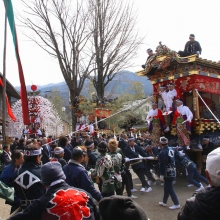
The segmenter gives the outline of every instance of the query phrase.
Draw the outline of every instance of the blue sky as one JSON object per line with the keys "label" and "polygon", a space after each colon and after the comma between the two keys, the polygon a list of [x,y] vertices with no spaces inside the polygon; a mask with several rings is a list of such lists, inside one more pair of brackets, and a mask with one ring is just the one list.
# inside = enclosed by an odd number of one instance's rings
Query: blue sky
{"label": "blue sky", "polygon": [[[210,60],[216,61],[220,60],[220,15],[219,11],[220,5],[220,0],[214,0],[209,1],[201,0],[186,0],[182,1],[178,0],[159,0],[155,1],[151,0],[134,0],[134,8],[138,13],[136,30],[139,30],[139,34],[144,37],[143,43],[138,52],[137,57],[132,60],[133,66],[132,66],[126,70],[137,71],[141,69],[141,64],[145,63],[147,55],[146,53],[146,49],[151,47],[154,51],[160,40],[170,48],[177,51],[182,50],[191,33],[195,34],[196,38],[200,43],[202,47],[202,53],[201,57]],[[42,85],[50,83],[55,83],[63,81],[63,77],[60,71],[56,60],[52,59],[49,55],[32,42],[27,39],[22,33],[19,26],[17,28],[20,53],[27,85],[30,84]],[[20,85],[19,81],[16,61],[10,32],[8,32],[7,45],[7,72],[6,74],[9,81],[15,86]],[[4,17],[4,12],[3,1],[0,4],[0,72],[2,72],[3,57]],[[19,0],[12,0],[15,12],[22,13],[22,7]]]}

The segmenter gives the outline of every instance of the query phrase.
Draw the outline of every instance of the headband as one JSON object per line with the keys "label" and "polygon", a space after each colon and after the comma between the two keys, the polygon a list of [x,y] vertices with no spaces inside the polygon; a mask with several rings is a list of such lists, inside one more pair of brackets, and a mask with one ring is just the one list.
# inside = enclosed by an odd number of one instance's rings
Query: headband
{"label": "headband", "polygon": [[181,103],[182,103],[184,102],[180,99],[176,99],[175,101]]}
{"label": "headband", "polygon": [[60,154],[64,152],[64,149],[62,149],[60,150],[54,151],[55,156],[56,155]]}
{"label": "headband", "polygon": [[168,139],[164,137],[161,137],[159,142],[162,144],[167,144],[168,143]]}
{"label": "headband", "polygon": [[90,145],[86,146],[86,148],[91,148],[94,144],[94,143],[93,141]]}
{"label": "headband", "polygon": [[24,156],[34,156],[42,154],[41,153],[41,149],[37,149],[39,150],[24,150]]}

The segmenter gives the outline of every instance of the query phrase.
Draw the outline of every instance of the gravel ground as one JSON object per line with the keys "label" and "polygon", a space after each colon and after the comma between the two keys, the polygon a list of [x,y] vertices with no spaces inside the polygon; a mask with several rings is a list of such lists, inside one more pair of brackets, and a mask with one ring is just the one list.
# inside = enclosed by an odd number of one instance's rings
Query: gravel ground
{"label": "gravel ground", "polygon": [[[139,180],[135,174],[133,174],[132,173],[133,177],[134,186],[138,191],[133,193],[133,195],[137,196],[139,198],[134,200],[142,206],[146,213],[148,218],[151,220],[175,220],[177,219],[177,215],[180,210],[181,209],[175,210],[171,210],[170,211],[168,207],[162,207],[158,205],[158,201],[162,201],[163,193],[163,186],[161,186],[159,181],[157,181],[157,185],[156,186],[152,186],[153,190],[151,192],[147,193],[139,192],[140,188],[141,190],[141,185]],[[182,177],[178,177],[177,182],[174,188],[177,194],[181,207],[185,204],[186,199],[191,197],[196,187],[192,187],[188,188],[186,180]],[[0,201],[0,220],[4,220],[8,218],[9,216],[10,211],[10,207],[9,205],[5,205],[3,200],[1,198]],[[167,205],[169,206],[174,205],[169,197],[168,203]]]}

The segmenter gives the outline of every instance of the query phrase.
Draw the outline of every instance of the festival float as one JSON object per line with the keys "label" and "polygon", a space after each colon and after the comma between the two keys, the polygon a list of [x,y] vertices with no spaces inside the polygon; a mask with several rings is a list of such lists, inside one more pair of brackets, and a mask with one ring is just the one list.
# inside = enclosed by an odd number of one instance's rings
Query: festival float
{"label": "festival float", "polygon": [[[159,87],[162,85],[172,83],[175,87],[182,94],[184,105],[188,106],[193,113],[191,144],[193,148],[197,148],[198,143],[200,143],[203,135],[208,133],[211,137],[211,141],[217,144],[219,143],[220,125],[219,121],[220,117],[220,78],[220,63],[205,59],[199,58],[196,54],[186,57],[181,57],[174,51],[170,49],[165,45],[160,44],[156,49],[156,53],[146,62],[145,69],[144,69],[136,73],[140,76],[146,76],[151,82],[153,86],[153,94],[155,102],[161,103],[161,99],[159,95]],[[171,135],[176,135],[175,129],[171,126]]]}
{"label": "festival float", "polygon": [[[93,133],[91,134],[96,135],[99,133],[104,133],[108,134],[111,133],[110,129],[109,129],[102,125],[103,124],[98,121],[102,121],[111,115],[111,111],[108,107],[108,105],[112,100],[103,99],[101,100],[94,94],[96,93],[92,93],[92,98],[93,99],[89,100],[84,97],[76,97],[73,104],[70,108],[76,108],[77,110],[77,123],[76,130],[79,135],[84,135],[88,132]],[[91,129],[90,127],[92,124],[93,128]]]}
{"label": "festival float", "polygon": [[11,120],[10,121],[7,128],[7,134],[11,137],[16,137],[23,134],[27,136],[27,138],[34,138],[51,135],[55,137],[59,136],[62,132],[63,128],[62,120],[60,118],[58,113],[52,103],[47,99],[39,95],[41,91],[37,90],[37,85],[32,85],[30,90],[33,90],[28,92],[28,100],[29,118],[30,123],[24,127],[22,116],[21,100],[19,100],[12,105],[12,110],[17,120],[15,122]]}

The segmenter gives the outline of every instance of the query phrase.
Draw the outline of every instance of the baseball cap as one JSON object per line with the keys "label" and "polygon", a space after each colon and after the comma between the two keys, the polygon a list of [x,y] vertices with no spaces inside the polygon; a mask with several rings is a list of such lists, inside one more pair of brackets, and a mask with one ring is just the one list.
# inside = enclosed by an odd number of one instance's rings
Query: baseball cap
{"label": "baseball cap", "polygon": [[57,180],[61,179],[65,180],[66,178],[66,177],[62,169],[62,167],[60,163],[58,162],[49,162],[45,164],[44,164],[41,169],[41,183],[44,185],[49,185],[53,182]]}
{"label": "baseball cap", "polygon": [[208,154],[206,162],[206,169],[211,175],[215,176],[215,177],[220,179],[220,148],[218,148],[214,150]]}

